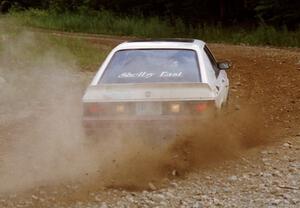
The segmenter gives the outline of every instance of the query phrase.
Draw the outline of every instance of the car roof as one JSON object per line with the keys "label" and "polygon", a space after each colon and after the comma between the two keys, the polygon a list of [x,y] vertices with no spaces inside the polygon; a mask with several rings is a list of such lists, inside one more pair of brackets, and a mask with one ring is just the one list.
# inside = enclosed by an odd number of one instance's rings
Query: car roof
{"label": "car roof", "polygon": [[132,40],[122,43],[115,48],[115,50],[138,49],[192,49],[196,49],[203,48],[205,44],[203,41],[195,39],[182,39],[178,38],[176,39],[152,39],[136,40]]}
{"label": "car roof", "polygon": [[130,40],[126,42],[185,42],[192,43],[196,40],[195,39],[191,39],[179,38],[170,38],[166,39],[142,39]]}

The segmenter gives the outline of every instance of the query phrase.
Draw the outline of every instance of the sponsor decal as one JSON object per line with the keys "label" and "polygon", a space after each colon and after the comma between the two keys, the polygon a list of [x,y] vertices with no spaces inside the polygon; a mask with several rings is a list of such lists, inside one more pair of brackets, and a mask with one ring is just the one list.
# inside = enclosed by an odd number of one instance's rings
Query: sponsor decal
{"label": "sponsor decal", "polygon": [[170,72],[164,71],[159,74],[152,73],[148,72],[139,72],[135,73],[129,72],[124,72],[118,75],[118,78],[122,79],[125,78],[139,78],[148,79],[154,77],[158,75],[159,78],[179,78],[183,76],[183,72]]}

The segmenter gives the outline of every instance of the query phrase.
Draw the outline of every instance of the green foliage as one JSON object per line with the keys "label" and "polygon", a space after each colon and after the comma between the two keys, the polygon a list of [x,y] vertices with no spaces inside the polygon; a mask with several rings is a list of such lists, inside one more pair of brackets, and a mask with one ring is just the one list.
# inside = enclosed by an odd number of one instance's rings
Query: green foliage
{"label": "green foliage", "polygon": [[[21,64],[20,67],[28,68],[32,67],[31,65],[37,61],[43,61],[42,58],[49,53],[57,59],[63,62],[66,60],[74,60],[82,71],[93,70],[97,69],[99,65],[104,59],[109,52],[111,48],[104,45],[94,44],[88,40],[79,38],[72,38],[52,35],[47,33],[31,32],[21,27],[16,27],[16,22],[10,18],[4,17],[0,17],[0,57],[4,55],[3,52],[11,53],[10,59],[5,61],[11,62],[15,65],[17,62]],[[14,51],[8,48],[11,44],[20,45],[23,47],[14,47]]]}
{"label": "green foliage", "polygon": [[66,37],[65,38],[52,36],[48,36],[43,38],[43,42],[46,42],[47,45],[49,45],[48,48],[55,46],[57,47],[56,51],[58,51],[63,55],[70,53],[75,59],[80,68],[85,71],[88,70],[94,70],[98,68],[99,63],[101,63],[105,58],[109,52],[109,48],[100,48],[91,43],[86,40],[81,39],[77,38],[73,39]]}
{"label": "green foliage", "polygon": [[279,0],[260,0],[255,8],[255,10],[262,24],[269,24],[277,26],[281,26],[286,25],[290,27],[295,28],[300,26],[300,1],[298,0],[283,0],[285,1]]}
{"label": "green foliage", "polygon": [[300,30],[292,32],[287,30],[287,28],[277,29],[271,26],[261,26],[257,28],[249,29],[244,29],[237,26],[225,27],[220,24],[215,26],[207,24],[202,24],[195,27],[191,25],[187,26],[179,17],[172,23],[162,20],[158,17],[139,17],[119,16],[104,10],[88,15],[81,13],[64,13],[60,14],[56,12],[52,12],[41,10],[32,9],[22,12],[11,13],[10,17],[17,19],[22,24],[29,26],[50,29],[74,32],[95,33],[113,35],[120,35],[140,37],[158,38],[175,37],[189,37],[202,39],[209,42],[223,42],[239,44],[240,43],[255,45],[293,46],[296,47],[300,47]]}
{"label": "green foliage", "polygon": [[134,35],[144,37],[149,36],[153,37],[157,36],[161,37],[168,36],[173,29],[166,22],[162,21],[157,17],[146,18],[140,17],[125,17],[127,16],[120,17],[112,14],[112,13],[105,11],[98,12],[93,15],[89,15],[77,13],[65,13],[61,14],[54,12],[50,12],[43,10],[32,9],[23,12],[19,12],[11,13],[11,16],[15,17],[23,23],[30,26],[43,28],[47,28],[65,31],[79,32],[96,33],[104,34],[127,35]]}
{"label": "green foliage", "polygon": [[140,16],[151,17],[156,16],[174,24],[179,17],[185,25],[193,25],[194,27],[200,24],[205,24],[216,25],[220,24],[228,26],[235,24],[251,26],[261,24],[266,24],[278,27],[286,26],[290,29],[295,29],[299,27],[300,19],[300,0],[200,0],[152,0],[148,1],[132,0],[0,0],[0,12],[6,12],[13,7],[14,10],[41,9],[45,9],[57,13],[63,13],[74,12],[84,14],[94,13],[95,11],[108,10],[124,16]]}

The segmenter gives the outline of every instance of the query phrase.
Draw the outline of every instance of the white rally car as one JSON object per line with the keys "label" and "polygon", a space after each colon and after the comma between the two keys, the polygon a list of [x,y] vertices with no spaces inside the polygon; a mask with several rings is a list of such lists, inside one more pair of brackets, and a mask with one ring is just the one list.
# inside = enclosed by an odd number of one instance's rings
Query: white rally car
{"label": "white rally car", "polygon": [[227,77],[226,70],[230,67],[227,61],[221,62],[217,62],[205,43],[203,41],[191,39],[171,39],[169,40],[137,40],[125,42],[114,48],[102,65],[82,98],[84,110],[83,115],[83,123],[86,128],[100,128],[108,124],[125,123],[123,124],[148,122],[151,126],[156,121],[163,121],[167,123],[174,121],[182,121],[198,119],[202,119],[204,113],[210,109],[220,109],[227,100],[229,85],[229,81]]}

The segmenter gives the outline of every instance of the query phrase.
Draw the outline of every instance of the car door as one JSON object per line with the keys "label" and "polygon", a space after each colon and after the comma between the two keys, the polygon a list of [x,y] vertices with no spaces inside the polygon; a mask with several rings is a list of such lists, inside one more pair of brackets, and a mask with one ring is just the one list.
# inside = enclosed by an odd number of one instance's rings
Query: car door
{"label": "car door", "polygon": [[214,71],[215,78],[215,85],[218,92],[217,100],[217,104],[220,108],[222,104],[226,102],[228,94],[229,82],[228,78],[227,77],[227,72],[226,74],[225,70],[220,70],[217,65],[217,63],[214,57],[207,46],[205,46],[204,49],[205,55],[207,56]]}

